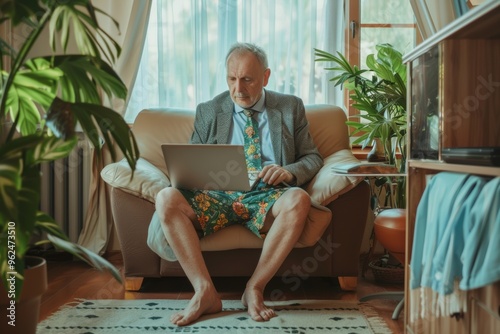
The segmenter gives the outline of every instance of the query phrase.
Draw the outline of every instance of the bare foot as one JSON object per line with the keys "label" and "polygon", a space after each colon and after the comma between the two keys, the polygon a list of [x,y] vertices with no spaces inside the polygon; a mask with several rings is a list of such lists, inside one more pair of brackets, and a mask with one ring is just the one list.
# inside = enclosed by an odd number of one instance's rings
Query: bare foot
{"label": "bare foot", "polygon": [[268,321],[272,318],[277,316],[274,310],[268,307],[264,303],[263,292],[257,288],[253,288],[247,287],[242,296],[242,302],[245,307],[247,307],[248,313],[253,320],[261,322],[264,321]]}
{"label": "bare foot", "polygon": [[211,292],[209,291],[203,291],[201,292],[195,292],[195,294],[190,301],[187,307],[182,311],[178,313],[172,315],[170,319],[171,323],[180,326],[184,326],[189,324],[198,319],[202,315],[206,314],[219,313],[222,309],[222,304],[221,300],[216,291]]}

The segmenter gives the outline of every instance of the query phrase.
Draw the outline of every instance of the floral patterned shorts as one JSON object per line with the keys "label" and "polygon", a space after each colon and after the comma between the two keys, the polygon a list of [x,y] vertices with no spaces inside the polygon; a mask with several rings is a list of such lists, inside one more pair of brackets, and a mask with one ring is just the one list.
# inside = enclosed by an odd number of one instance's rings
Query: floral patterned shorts
{"label": "floral patterned shorts", "polygon": [[258,236],[262,238],[259,231],[263,227],[266,215],[268,211],[276,201],[288,188],[270,186],[261,181],[255,189],[247,192],[231,191],[203,190],[189,190],[179,189],[188,202],[196,213],[198,221],[203,231],[203,236],[206,236],[223,228],[235,224],[241,224]]}

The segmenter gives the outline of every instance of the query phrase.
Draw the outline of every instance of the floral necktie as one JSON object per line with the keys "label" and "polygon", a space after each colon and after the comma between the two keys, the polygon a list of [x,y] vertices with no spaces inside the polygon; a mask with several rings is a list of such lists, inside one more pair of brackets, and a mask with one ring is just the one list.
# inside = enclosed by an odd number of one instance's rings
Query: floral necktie
{"label": "floral necktie", "polygon": [[251,172],[259,171],[262,169],[260,141],[257,121],[252,117],[255,111],[248,109],[244,109],[244,113],[247,117],[244,132],[244,145],[247,167],[248,171]]}

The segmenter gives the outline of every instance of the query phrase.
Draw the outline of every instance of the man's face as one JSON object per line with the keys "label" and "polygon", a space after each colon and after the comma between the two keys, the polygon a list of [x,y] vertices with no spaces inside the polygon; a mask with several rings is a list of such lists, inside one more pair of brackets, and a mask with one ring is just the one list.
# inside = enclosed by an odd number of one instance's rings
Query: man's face
{"label": "man's face", "polygon": [[229,56],[227,63],[227,81],[230,94],[233,102],[244,108],[251,108],[261,97],[263,88],[267,85],[270,74],[270,69],[264,69],[255,56],[249,52],[244,52],[240,53],[234,53]]}

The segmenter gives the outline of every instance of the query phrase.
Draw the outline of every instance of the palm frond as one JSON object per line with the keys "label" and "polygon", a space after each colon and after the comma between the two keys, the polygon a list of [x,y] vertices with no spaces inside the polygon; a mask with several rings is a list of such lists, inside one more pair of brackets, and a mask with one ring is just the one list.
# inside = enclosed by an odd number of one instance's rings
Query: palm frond
{"label": "palm frond", "polygon": [[[70,38],[69,33],[73,31],[76,43],[79,50],[82,54],[105,59],[113,64],[121,52],[121,47],[110,35],[100,28],[94,12],[95,8],[91,6],[89,0],[82,0],[78,1],[69,1],[62,3],[55,9],[49,24],[50,30],[50,45],[55,51],[56,47],[56,32],[60,34],[60,43],[65,52]],[[116,19],[111,21],[118,27]],[[111,17],[100,10],[99,12],[109,17]]]}

